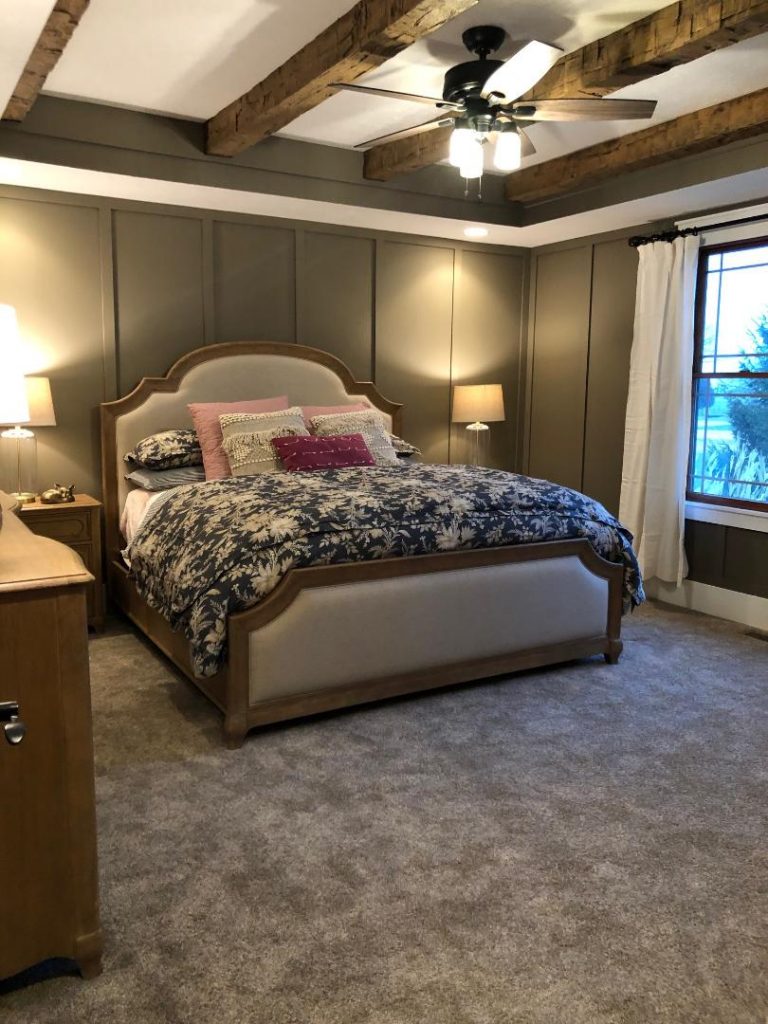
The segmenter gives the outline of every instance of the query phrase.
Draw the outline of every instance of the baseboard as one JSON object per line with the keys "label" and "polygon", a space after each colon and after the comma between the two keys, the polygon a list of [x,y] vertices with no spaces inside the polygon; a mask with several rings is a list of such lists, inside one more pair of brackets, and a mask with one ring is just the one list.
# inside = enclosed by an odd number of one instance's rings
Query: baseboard
{"label": "baseboard", "polygon": [[685,580],[680,588],[655,579],[647,582],[646,591],[648,597],[676,606],[696,611],[742,624],[751,628],[768,630],[768,599],[693,581]]}

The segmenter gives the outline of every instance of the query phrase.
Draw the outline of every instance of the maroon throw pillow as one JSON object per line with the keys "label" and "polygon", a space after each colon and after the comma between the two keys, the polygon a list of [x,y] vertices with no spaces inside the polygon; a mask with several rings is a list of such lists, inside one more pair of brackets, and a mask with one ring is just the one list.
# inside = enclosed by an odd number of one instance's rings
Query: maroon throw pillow
{"label": "maroon throw pillow", "polygon": [[313,436],[296,436],[274,437],[271,442],[285,469],[292,472],[310,471],[353,466],[371,466],[375,463],[361,433],[323,437]]}

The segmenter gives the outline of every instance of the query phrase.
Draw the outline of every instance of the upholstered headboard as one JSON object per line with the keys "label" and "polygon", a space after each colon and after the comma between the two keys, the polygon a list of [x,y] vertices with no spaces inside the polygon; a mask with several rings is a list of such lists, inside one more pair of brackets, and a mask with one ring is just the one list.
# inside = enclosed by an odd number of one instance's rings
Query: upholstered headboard
{"label": "upholstered headboard", "polygon": [[135,389],[122,399],[102,405],[102,471],[108,558],[115,558],[122,546],[119,530],[119,518],[129,487],[125,479],[124,455],[146,436],[162,430],[192,426],[186,404],[193,402],[236,401],[286,395],[292,405],[334,405],[364,401],[382,413],[394,432],[398,432],[400,406],[384,398],[372,383],[355,381],[346,365],[326,352],[296,344],[246,341],[213,345],[192,351],[177,361],[164,377],[143,379]]}

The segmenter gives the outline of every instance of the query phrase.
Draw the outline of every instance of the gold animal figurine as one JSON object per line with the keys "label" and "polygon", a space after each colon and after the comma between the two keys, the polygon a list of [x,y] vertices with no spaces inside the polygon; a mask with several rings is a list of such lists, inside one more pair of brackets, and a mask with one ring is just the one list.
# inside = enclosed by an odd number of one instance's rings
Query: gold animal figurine
{"label": "gold animal figurine", "polygon": [[43,492],[40,496],[40,502],[46,504],[70,503],[75,501],[74,488],[75,490],[75,483],[68,487],[55,483],[53,487]]}

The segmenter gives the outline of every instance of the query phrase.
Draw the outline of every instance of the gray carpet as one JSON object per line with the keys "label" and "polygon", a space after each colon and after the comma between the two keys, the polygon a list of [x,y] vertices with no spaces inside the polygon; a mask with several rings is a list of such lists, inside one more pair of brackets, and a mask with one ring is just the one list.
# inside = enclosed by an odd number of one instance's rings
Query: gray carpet
{"label": "gray carpet", "polygon": [[118,629],[92,642],[92,655],[103,914],[107,946],[104,976],[90,982],[63,976],[2,996],[0,1014],[19,1024],[161,1024],[669,1024],[765,1024],[768,1013],[768,645],[720,621],[647,607],[627,621],[625,656],[617,668],[593,662],[323,717],[253,735],[238,753],[221,749],[218,714],[135,634]]}

